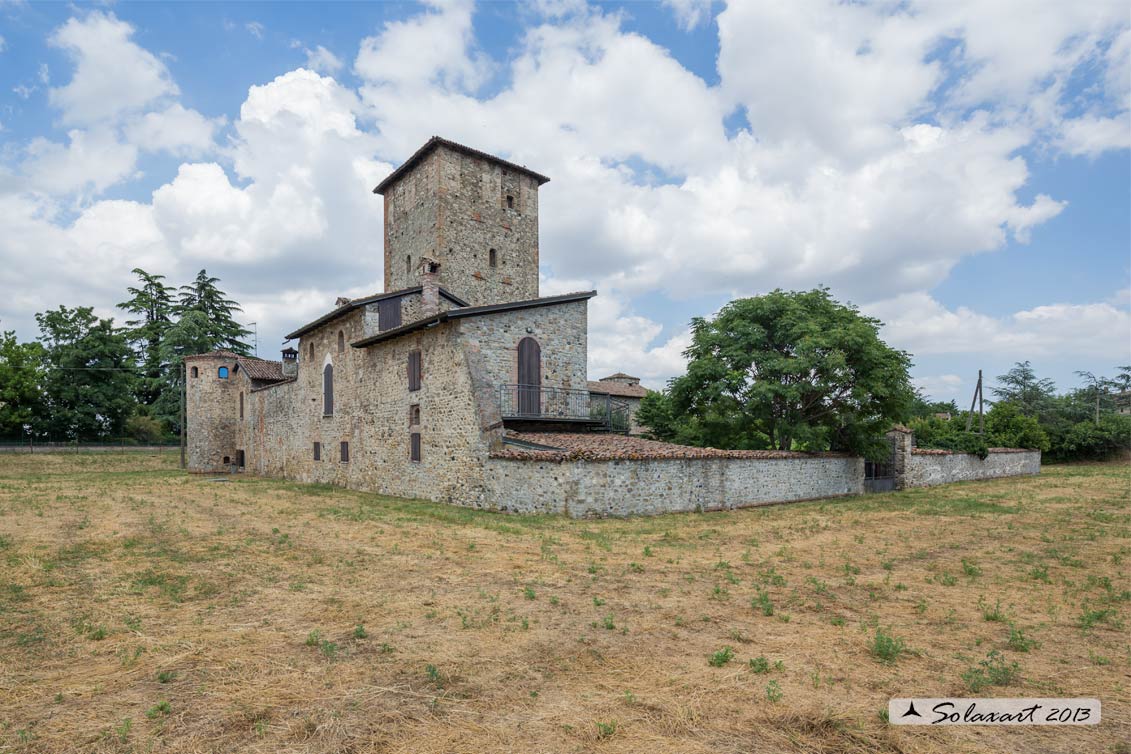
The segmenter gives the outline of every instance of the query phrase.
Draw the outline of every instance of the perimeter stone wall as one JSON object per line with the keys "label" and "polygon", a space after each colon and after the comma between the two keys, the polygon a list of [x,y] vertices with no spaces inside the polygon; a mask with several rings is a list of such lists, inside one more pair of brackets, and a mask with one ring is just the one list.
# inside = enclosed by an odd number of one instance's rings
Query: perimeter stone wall
{"label": "perimeter stone wall", "polygon": [[487,499],[499,510],[526,513],[562,513],[573,517],[618,516],[729,509],[773,503],[858,494],[863,492],[863,460],[858,458],[816,455],[803,458],[775,459],[676,459],[560,462],[490,458],[486,468]]}
{"label": "perimeter stone wall", "polygon": [[924,487],[955,482],[1015,476],[1036,475],[1040,473],[1041,453],[1037,450],[1008,450],[992,450],[984,460],[973,454],[927,451],[912,451],[907,458],[904,487]]}

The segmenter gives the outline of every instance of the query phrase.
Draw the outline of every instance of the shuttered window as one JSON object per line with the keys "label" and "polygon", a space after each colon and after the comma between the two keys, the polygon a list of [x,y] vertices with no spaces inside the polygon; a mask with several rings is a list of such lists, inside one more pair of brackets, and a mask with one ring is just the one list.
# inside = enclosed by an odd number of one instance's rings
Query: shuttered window
{"label": "shuttered window", "polygon": [[412,462],[421,462],[421,433],[410,433],[410,457]]}
{"label": "shuttered window", "polygon": [[313,442],[313,461],[321,461],[321,444],[318,442]]}
{"label": "shuttered window", "polygon": [[340,444],[340,463],[349,463],[349,443],[343,440]]}
{"label": "shuttered window", "polygon": [[324,392],[324,416],[332,416],[334,412],[334,381],[333,368],[332,364],[327,364],[324,369],[324,382],[323,386]]}
{"label": "shuttered window", "polygon": [[408,387],[410,391],[417,391],[421,389],[422,375],[422,365],[421,352],[417,350],[409,352],[407,369],[408,375]]}
{"label": "shuttered window", "polygon": [[378,323],[379,331],[384,331],[398,327],[402,324],[401,304],[399,296],[394,298],[382,300],[378,302]]}

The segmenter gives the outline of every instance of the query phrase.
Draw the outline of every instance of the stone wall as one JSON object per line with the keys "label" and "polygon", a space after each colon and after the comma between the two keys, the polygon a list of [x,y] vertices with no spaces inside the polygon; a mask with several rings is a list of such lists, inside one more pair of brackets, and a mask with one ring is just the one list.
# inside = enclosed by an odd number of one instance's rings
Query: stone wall
{"label": "stone wall", "polygon": [[775,459],[675,459],[562,462],[490,458],[486,467],[487,500],[498,510],[528,513],[562,513],[574,517],[617,516],[728,509],[774,503],[859,494],[863,491],[863,461],[857,458],[817,455],[801,458]]}
{"label": "stone wall", "polygon": [[[238,421],[238,394],[250,385],[245,374],[235,371],[236,359],[215,354],[186,357],[186,464],[191,471],[211,473],[228,470],[236,455],[236,432]],[[217,374],[221,367],[228,369],[228,377],[222,380]],[[198,376],[191,376],[195,367]]]}
{"label": "stone wall", "polygon": [[921,487],[957,482],[1013,476],[1036,475],[1040,473],[1041,453],[1036,450],[992,449],[984,461],[975,455],[931,450],[913,450],[907,458],[904,487]]}
{"label": "stone wall", "polygon": [[[484,159],[439,145],[385,192],[385,290],[390,291],[419,285],[421,259],[426,256],[440,263],[440,284],[474,306],[538,298],[538,183],[533,177]],[[495,249],[495,267],[490,264],[490,249]]]}
{"label": "stone wall", "polygon": [[524,337],[531,337],[538,341],[541,351],[543,386],[587,391],[587,301],[583,300],[533,308],[508,311],[459,320],[461,342],[474,354],[482,372],[474,377],[495,386],[516,383],[518,379],[517,345]]}

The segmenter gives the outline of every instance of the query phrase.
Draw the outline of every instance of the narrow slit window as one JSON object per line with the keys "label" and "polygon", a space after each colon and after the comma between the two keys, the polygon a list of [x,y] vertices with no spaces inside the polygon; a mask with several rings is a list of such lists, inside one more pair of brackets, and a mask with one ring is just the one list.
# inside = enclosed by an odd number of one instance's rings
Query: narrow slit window
{"label": "narrow slit window", "polygon": [[421,389],[422,379],[422,361],[420,349],[409,352],[407,368],[408,386],[409,391],[417,391]]}
{"label": "narrow slit window", "polygon": [[320,442],[313,442],[313,461],[321,461],[321,446]]}
{"label": "narrow slit window", "polygon": [[243,420],[245,415],[244,408],[244,396],[243,392],[239,392],[239,418]]}
{"label": "narrow slit window", "polygon": [[340,463],[349,463],[349,443],[346,441],[342,441],[340,444]]}
{"label": "narrow slit window", "polygon": [[332,416],[334,412],[334,372],[332,364],[327,364],[324,368],[324,380],[323,385],[324,397],[324,416]]}
{"label": "narrow slit window", "polygon": [[196,378],[199,376],[199,371],[198,367],[194,366],[191,369],[191,377]]}
{"label": "narrow slit window", "polygon": [[507,195],[506,199],[507,209],[514,209],[514,199],[513,195]]}
{"label": "narrow slit window", "polygon": [[420,404],[411,404],[409,410],[409,426],[419,426],[421,414],[420,409]]}
{"label": "narrow slit window", "polygon": [[406,255],[405,266],[406,275],[411,276],[412,270],[412,259],[411,255]]}
{"label": "narrow slit window", "polygon": [[338,352],[342,354],[345,350],[345,342],[344,335],[343,331],[339,331],[337,338],[338,338]]}
{"label": "narrow slit window", "polygon": [[308,344],[308,358],[313,361],[314,357],[314,346],[313,342]]}
{"label": "narrow slit window", "polygon": [[421,435],[418,431],[410,434],[410,458],[412,462],[421,462]]}
{"label": "narrow slit window", "polygon": [[497,254],[496,250],[493,248],[489,250],[488,259],[489,257],[489,266],[493,268],[497,266]]}

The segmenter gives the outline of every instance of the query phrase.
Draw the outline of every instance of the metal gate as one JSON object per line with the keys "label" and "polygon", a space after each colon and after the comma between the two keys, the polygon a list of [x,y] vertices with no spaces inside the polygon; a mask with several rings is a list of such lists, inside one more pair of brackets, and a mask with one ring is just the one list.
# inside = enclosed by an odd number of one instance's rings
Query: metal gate
{"label": "metal gate", "polygon": [[893,491],[895,487],[895,465],[896,439],[892,436],[885,439],[889,445],[888,458],[882,462],[865,461],[865,471],[864,486],[865,492],[880,492]]}

